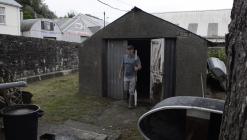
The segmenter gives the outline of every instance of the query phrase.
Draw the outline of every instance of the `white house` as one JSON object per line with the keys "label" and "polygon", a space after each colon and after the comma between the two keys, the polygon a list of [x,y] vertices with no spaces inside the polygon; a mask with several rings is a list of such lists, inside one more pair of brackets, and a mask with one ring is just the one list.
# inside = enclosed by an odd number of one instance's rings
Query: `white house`
{"label": "white house", "polygon": [[104,27],[104,22],[103,20],[96,17],[90,15],[78,14],[78,15],[72,18],[62,18],[54,20],[56,21],[56,22],[59,26],[62,32],[62,40],[70,42],[76,42],[81,43],[92,35],[99,30]]}
{"label": "white house", "polygon": [[197,34],[208,39],[208,40],[219,43],[223,43],[225,38],[225,36],[228,32],[228,26],[231,20],[230,18],[231,10],[232,9],[222,9],[220,10],[214,10],[194,11],[189,11],[173,12],[153,13],[153,15],[154,15],[168,21],[181,27]]}
{"label": "white house", "polygon": [[22,35],[27,37],[44,38],[49,39],[60,40],[69,42],[73,42],[80,43],[84,41],[92,35],[99,30],[104,27],[104,22],[103,20],[93,16],[89,15],[80,14],[72,18],[47,19],[33,19],[23,20],[21,23],[21,29]]}
{"label": "white house", "polygon": [[60,40],[62,40],[62,33],[59,26],[58,27],[57,23],[53,21],[55,20],[47,19],[30,19],[26,20],[23,20],[21,23],[21,27],[22,35],[27,37],[31,37],[47,39]]}
{"label": "white house", "polygon": [[0,34],[20,35],[21,35],[20,25],[21,23],[21,16],[20,9],[22,6],[20,4],[13,0],[0,0]]}

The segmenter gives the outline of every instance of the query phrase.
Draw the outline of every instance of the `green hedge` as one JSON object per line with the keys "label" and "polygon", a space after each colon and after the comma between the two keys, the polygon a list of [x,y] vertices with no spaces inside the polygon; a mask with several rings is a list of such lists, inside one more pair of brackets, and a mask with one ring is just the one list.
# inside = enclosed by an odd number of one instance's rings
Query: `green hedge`
{"label": "green hedge", "polygon": [[226,61],[227,57],[225,52],[225,48],[209,48],[208,51],[208,57],[214,57],[218,58],[224,62],[226,65]]}

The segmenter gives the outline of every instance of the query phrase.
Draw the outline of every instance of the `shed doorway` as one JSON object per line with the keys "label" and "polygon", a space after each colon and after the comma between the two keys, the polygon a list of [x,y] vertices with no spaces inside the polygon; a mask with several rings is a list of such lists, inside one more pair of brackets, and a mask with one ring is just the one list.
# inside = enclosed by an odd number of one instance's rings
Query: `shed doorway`
{"label": "shed doorway", "polygon": [[155,103],[165,98],[171,97],[175,95],[175,87],[176,65],[176,57],[175,53],[176,47],[176,39],[162,39],[139,39],[117,40],[108,40],[107,49],[107,64],[106,71],[107,79],[106,84],[107,92],[106,96],[116,99],[123,99],[123,80],[118,79],[118,76],[124,54],[126,54],[126,47],[129,45],[133,45],[135,48],[137,54],[141,60],[142,68],[137,75],[137,81],[136,88],[138,95],[138,102],[141,103]]}
{"label": "shed doorway", "polygon": [[137,77],[137,81],[136,88],[138,95],[138,102],[146,103],[149,102],[150,96],[150,64],[151,52],[150,54],[151,49],[150,45],[151,41],[150,39],[136,39],[134,40],[128,40],[128,45],[132,45],[134,46],[138,56],[139,56],[142,65],[142,69],[138,72]]}

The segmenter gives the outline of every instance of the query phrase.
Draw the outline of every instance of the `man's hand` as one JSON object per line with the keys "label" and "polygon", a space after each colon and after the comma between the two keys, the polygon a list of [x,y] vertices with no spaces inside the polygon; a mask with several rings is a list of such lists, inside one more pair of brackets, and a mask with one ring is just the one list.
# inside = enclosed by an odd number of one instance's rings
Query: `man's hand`
{"label": "man's hand", "polygon": [[139,69],[138,65],[137,67],[136,65],[134,68],[135,71],[138,71]]}

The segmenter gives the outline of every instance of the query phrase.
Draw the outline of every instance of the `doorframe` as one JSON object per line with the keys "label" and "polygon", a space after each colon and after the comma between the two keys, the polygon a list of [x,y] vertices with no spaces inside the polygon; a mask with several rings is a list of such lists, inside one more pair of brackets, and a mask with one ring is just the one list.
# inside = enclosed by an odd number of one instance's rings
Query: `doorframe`
{"label": "doorframe", "polygon": [[163,93],[161,98],[164,99],[171,97],[174,97],[176,92],[176,61],[177,63],[176,54],[176,46],[177,38],[165,38],[165,49],[164,60],[165,58],[163,77],[163,86],[162,86],[164,90],[162,90]]}
{"label": "doorframe", "polygon": [[105,39],[103,41],[102,52],[102,56],[100,57],[102,57],[101,61],[102,65],[102,83],[101,81],[102,85],[102,89],[103,93],[102,92],[102,97],[107,97],[108,95],[107,96],[108,90],[108,86],[106,81],[108,81],[107,75],[108,67],[107,68],[108,64],[107,60],[108,54],[108,41],[109,40]]}

